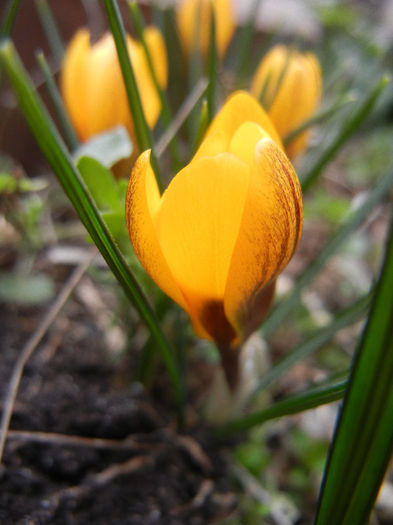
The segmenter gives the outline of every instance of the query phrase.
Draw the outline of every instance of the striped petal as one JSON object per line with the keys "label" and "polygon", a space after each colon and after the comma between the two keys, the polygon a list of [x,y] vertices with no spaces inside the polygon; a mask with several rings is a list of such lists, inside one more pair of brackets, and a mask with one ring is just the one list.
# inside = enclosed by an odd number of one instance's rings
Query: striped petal
{"label": "striped petal", "polygon": [[244,211],[228,274],[224,298],[224,307],[227,318],[242,338],[247,337],[254,328],[259,325],[267,311],[274,289],[274,281],[290,259],[300,238],[302,226],[302,203],[300,185],[292,166],[285,155],[271,139],[262,138],[256,146],[254,163],[251,171],[250,182],[244,207]]}

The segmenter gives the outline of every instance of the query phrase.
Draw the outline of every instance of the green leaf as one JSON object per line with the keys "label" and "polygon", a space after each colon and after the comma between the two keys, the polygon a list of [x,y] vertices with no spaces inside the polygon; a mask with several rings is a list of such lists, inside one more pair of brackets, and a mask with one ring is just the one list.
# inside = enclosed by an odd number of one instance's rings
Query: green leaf
{"label": "green leaf", "polygon": [[[210,38],[207,69],[209,82],[206,93],[207,107],[207,125],[209,125],[214,116],[216,108],[216,95],[218,83],[218,73],[219,61],[216,36],[216,19],[213,4],[211,4],[210,14],[211,18],[210,31]],[[197,138],[198,140],[198,133]]]}
{"label": "green leaf", "polygon": [[53,282],[46,274],[28,275],[6,273],[0,275],[0,301],[13,304],[18,304],[26,306],[32,306],[41,304],[50,300],[55,296],[55,287]]}
{"label": "green leaf", "polygon": [[50,49],[57,64],[61,64],[63,59],[64,53],[65,48],[63,40],[56,22],[48,3],[47,0],[35,0],[36,5],[39,17],[50,47]]}
{"label": "green leaf", "polygon": [[100,211],[112,211],[123,212],[124,217],[124,204],[121,203],[120,199],[119,190],[115,179],[111,171],[95,159],[83,155],[77,162],[77,167],[85,183],[97,206]]}
{"label": "green leaf", "polygon": [[104,0],[104,4],[107,14],[110,27],[112,32],[116,47],[130,109],[134,125],[135,132],[139,150],[142,152],[148,149],[152,149],[151,160],[151,164],[154,171],[159,189],[162,191],[163,187],[153,147],[153,137],[150,129],[146,121],[139,93],[135,75],[128,52],[125,29],[118,5],[117,0]]}
{"label": "green leaf", "polygon": [[143,319],[156,343],[168,372],[176,397],[178,412],[179,424],[182,420],[182,411],[184,402],[183,385],[177,365],[174,359],[174,352],[162,332],[157,319],[133,274],[131,272],[110,233],[70,156],[59,134],[41,100],[36,93],[11,41],[7,39],[0,44],[0,55],[6,71],[17,96],[20,108],[30,127],[37,142],[90,235],[122,287],[125,293]]}
{"label": "green leaf", "polygon": [[61,96],[59,92],[48,64],[42,51],[38,51],[36,54],[37,61],[43,75],[49,96],[65,138],[65,139],[71,150],[73,150],[77,148],[79,141],[75,131],[70,121]]}
{"label": "green leaf", "polygon": [[393,451],[393,427],[392,422],[393,404],[393,229],[393,214],[385,257],[368,321],[355,356],[352,372],[327,463],[321,490],[315,525],[330,525],[334,523],[345,525],[362,525],[366,523],[373,506]]}
{"label": "green leaf", "polygon": [[321,109],[319,112],[303,122],[297,127],[287,134],[283,139],[283,144],[287,147],[297,136],[310,127],[316,124],[325,122],[327,120],[336,113],[343,107],[350,103],[352,103],[356,100],[352,93],[348,93],[343,96],[340,96],[339,100],[334,103],[330,106],[326,108]]}
{"label": "green leaf", "polygon": [[[170,127],[172,120],[172,115],[166,95],[159,83],[157,76],[144,35],[144,22],[142,14],[137,2],[134,0],[128,2],[129,7],[134,26],[139,39],[142,44],[152,78],[158,95],[160,99],[161,107],[161,114],[166,130]],[[169,144],[169,148],[171,153],[174,172],[180,171],[182,164],[179,150],[179,146],[176,135],[173,135]]]}
{"label": "green leaf", "polygon": [[14,24],[17,12],[21,0],[8,0],[7,6],[5,7],[4,14],[4,18],[0,28],[0,35],[1,37],[10,35]]}
{"label": "green leaf", "polygon": [[116,126],[115,128],[98,134],[94,136],[89,140],[80,145],[73,155],[76,160],[83,156],[95,159],[105,167],[110,168],[120,160],[129,158],[131,155],[133,150],[133,146],[127,131],[123,126]]}
{"label": "green leaf", "polygon": [[[15,20],[18,8],[19,8],[20,0],[9,0],[4,10],[4,17],[0,27],[0,38],[11,35]],[[2,77],[2,73],[1,62],[0,64],[0,86],[1,88]]]}
{"label": "green leaf", "polygon": [[24,193],[40,191],[47,188],[48,183],[45,179],[37,177],[33,179],[23,178],[15,178],[12,174],[5,172],[0,172],[0,193],[5,193],[22,192]]}
{"label": "green leaf", "polygon": [[[255,412],[232,421],[221,427],[215,431],[215,437],[222,437],[234,432],[240,432],[248,430],[269,420],[285,416],[302,412],[337,400],[343,397],[347,383],[345,380],[328,385],[324,384],[289,397],[276,403],[272,406],[261,411]],[[332,523],[342,523],[333,521]]]}
{"label": "green leaf", "polygon": [[102,216],[108,226],[109,229],[114,238],[117,239],[123,238],[127,239],[129,245],[131,246],[128,240],[128,236],[126,228],[124,211],[109,211],[107,212],[103,212]]}
{"label": "green leaf", "polygon": [[0,193],[11,193],[17,190],[17,181],[12,174],[4,173],[0,172]]}
{"label": "green leaf", "polygon": [[301,343],[296,347],[288,352],[279,360],[273,366],[262,378],[254,392],[252,393],[252,397],[276,381],[293,366],[302,360],[311,355],[332,339],[340,330],[355,323],[364,316],[370,303],[371,293],[361,298],[349,307],[340,312],[330,324],[324,328],[318,330],[314,335],[310,335],[307,340]]}

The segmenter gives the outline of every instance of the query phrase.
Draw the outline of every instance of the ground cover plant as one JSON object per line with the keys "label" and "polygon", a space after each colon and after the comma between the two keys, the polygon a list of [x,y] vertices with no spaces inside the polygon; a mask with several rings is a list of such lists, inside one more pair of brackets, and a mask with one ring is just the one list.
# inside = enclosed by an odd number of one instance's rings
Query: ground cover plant
{"label": "ground cover plant", "polygon": [[[366,3],[304,2],[303,11],[291,4],[270,26],[271,4],[255,1],[246,9],[236,2],[183,0],[177,6],[128,2],[73,2],[69,11],[42,0],[27,5],[9,0],[1,13],[0,74],[2,102],[0,177],[2,416],[0,440],[1,476],[0,516],[4,522],[61,523],[296,523],[335,524],[392,523],[390,459],[393,445],[393,333],[392,119],[391,54],[392,45],[389,1],[375,9]],[[25,33],[26,24],[45,32],[44,51],[34,47]]]}

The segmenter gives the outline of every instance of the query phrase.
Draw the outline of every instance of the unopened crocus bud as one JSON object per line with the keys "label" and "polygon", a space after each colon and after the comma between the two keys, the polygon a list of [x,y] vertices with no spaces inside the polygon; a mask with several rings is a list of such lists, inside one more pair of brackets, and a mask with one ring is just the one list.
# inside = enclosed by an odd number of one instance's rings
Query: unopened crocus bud
{"label": "unopened crocus bud", "polygon": [[[317,58],[310,52],[303,53],[282,45],[276,45],[263,58],[258,67],[252,82],[251,91],[254,96],[259,98],[263,91],[263,98],[262,102],[265,107],[281,138],[283,138],[313,115],[320,103],[322,88],[321,70]],[[289,157],[293,159],[307,147],[309,133],[307,129],[301,133],[287,145],[286,150]]]}
{"label": "unopened crocus bud", "polygon": [[260,324],[266,315],[273,296],[276,278],[288,263],[297,246],[302,230],[303,211],[301,191],[297,175],[282,149],[279,137],[264,110],[252,96],[244,92],[238,92],[227,101],[210,126],[204,140],[190,163],[175,176],[161,197],[150,163],[150,151],[146,151],[139,156],[131,174],[126,199],[126,216],[129,235],[139,260],[158,286],[183,308],[189,315],[196,333],[201,337],[215,342],[221,354],[222,362],[229,385],[234,388],[237,381],[239,346]]}
{"label": "unopened crocus bud", "polygon": [[[61,89],[67,110],[81,140],[85,141],[95,134],[108,130],[118,125],[126,126],[135,147],[135,133],[114,40],[110,33],[105,34],[95,43],[91,44],[89,31],[83,27],[76,33],[67,49],[61,73]],[[161,110],[161,104],[148,65],[142,45],[127,35],[127,45],[147,123],[151,128],[155,125]],[[167,82],[167,59],[163,38],[156,28],[150,27],[145,30],[145,37],[160,86],[165,87]]]}
{"label": "unopened crocus bud", "polygon": [[177,11],[177,23],[182,44],[189,55],[195,47],[204,55],[207,55],[210,43],[211,19],[212,8],[215,16],[216,32],[216,43],[219,56],[223,57],[233,35],[235,28],[235,20],[231,0],[184,0],[179,5]]}

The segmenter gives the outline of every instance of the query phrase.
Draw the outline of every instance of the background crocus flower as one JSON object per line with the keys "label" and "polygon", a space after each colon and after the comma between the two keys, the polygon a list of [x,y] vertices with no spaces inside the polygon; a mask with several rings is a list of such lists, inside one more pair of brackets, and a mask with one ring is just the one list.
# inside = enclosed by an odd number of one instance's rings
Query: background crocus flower
{"label": "background crocus flower", "polygon": [[[61,74],[61,90],[69,114],[78,134],[82,141],[86,140],[96,134],[112,128],[118,125],[124,125],[128,131],[132,139],[135,139],[135,133],[114,41],[112,36],[109,32],[92,45],[90,41],[90,35],[87,29],[82,28],[75,35],[67,49]],[[152,128],[159,117],[161,106],[149,69],[142,45],[127,36],[128,50],[135,73],[142,104],[148,125]],[[145,30],[145,37],[160,85],[165,88],[167,81],[167,60],[164,42],[162,36],[156,28],[150,27]]]}
{"label": "background crocus flower", "polygon": [[149,161],[150,151],[142,153],[134,166],[127,191],[126,216],[129,235],[139,260],[159,287],[188,312],[197,335],[217,343],[228,382],[232,387],[236,384],[238,347],[259,325],[267,313],[274,291],[275,280],[291,258],[299,240],[302,228],[302,204],[301,191],[296,173],[279,145],[280,139],[265,112],[250,94],[239,92],[230,98],[213,121],[202,144],[191,162],[175,176],[161,197]]}
{"label": "background crocus flower", "polygon": [[187,52],[191,53],[196,42],[203,55],[207,54],[209,48],[210,40],[211,9],[214,9],[216,25],[216,38],[217,50],[220,57],[223,57],[233,35],[235,28],[235,21],[232,6],[230,0],[184,0],[179,5],[177,12],[177,23],[181,40]]}
{"label": "background crocus flower", "polygon": [[[302,53],[282,45],[276,45],[263,58],[258,67],[252,82],[251,91],[254,96],[258,98],[264,90],[263,102],[273,123],[282,138],[299,126],[302,122],[311,117],[320,103],[322,88],[321,71],[317,58],[310,52]],[[304,131],[288,144],[286,151],[290,158],[294,158],[306,148],[309,131]]]}

